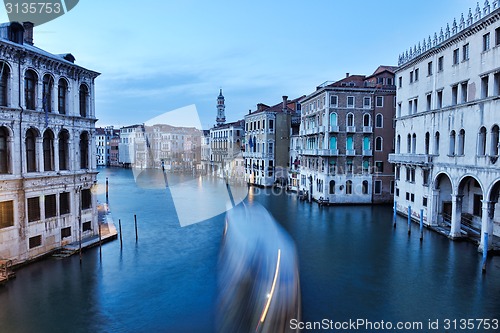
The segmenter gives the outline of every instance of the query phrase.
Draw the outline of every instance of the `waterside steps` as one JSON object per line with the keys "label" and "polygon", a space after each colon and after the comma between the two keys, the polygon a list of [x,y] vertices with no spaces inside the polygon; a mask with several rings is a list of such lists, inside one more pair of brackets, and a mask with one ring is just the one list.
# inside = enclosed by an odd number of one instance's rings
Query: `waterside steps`
{"label": "waterside steps", "polygon": [[80,240],[63,246],[51,256],[59,259],[68,257],[75,254],[79,252],[80,248],[85,249],[97,246],[100,244],[108,242],[117,239],[118,233],[108,207],[106,204],[98,204],[98,223],[100,230],[100,238],[99,234],[89,237],[82,239],[80,245]]}
{"label": "waterside steps", "polygon": [[7,259],[0,259],[0,285],[2,285],[6,283],[9,279],[15,278],[15,274],[12,270],[12,261]]}

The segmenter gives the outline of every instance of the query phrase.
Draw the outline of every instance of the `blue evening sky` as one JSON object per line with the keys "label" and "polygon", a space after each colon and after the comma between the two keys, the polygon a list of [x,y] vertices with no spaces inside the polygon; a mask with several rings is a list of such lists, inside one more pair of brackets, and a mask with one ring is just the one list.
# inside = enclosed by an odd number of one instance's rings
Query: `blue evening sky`
{"label": "blue evening sky", "polygon": [[[280,103],[282,94],[293,98],[313,92],[318,84],[328,80],[339,80],[348,72],[352,74],[371,74],[379,64],[396,65],[399,54],[451,22],[470,7],[474,10],[477,1],[465,0],[410,0],[346,1],[331,0],[245,1],[143,0],[99,1],[81,0],[75,8],[64,16],[35,28],[34,45],[53,53],[72,53],[79,65],[103,73],[96,80],[96,114],[99,119],[97,126],[113,125],[121,126],[144,122],[165,112],[192,104],[196,105],[203,127],[208,128],[215,123],[217,94],[222,87],[226,100],[226,117],[228,121],[239,120],[258,103],[273,104]],[[6,13],[2,11],[2,21],[7,22]]]}

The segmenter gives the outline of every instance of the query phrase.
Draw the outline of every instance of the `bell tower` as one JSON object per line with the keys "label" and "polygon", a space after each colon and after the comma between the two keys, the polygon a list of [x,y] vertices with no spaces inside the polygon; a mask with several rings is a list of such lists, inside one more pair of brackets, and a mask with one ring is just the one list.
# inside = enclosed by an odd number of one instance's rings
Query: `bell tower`
{"label": "bell tower", "polygon": [[225,123],[226,120],[225,115],[225,103],[224,105],[225,99],[222,93],[222,89],[220,89],[220,93],[217,99],[217,117],[216,119],[217,125],[221,125]]}

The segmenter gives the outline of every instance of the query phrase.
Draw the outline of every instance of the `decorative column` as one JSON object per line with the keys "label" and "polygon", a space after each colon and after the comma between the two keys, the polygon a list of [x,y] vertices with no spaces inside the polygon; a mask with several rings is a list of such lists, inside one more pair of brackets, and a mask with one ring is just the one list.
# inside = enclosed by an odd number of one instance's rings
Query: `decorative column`
{"label": "decorative column", "polygon": [[431,207],[427,209],[427,224],[435,226],[439,224],[438,218],[439,216],[439,200],[440,190],[438,189],[433,189],[432,192],[432,196],[429,198],[431,199],[429,207]]}
{"label": "decorative column", "polygon": [[492,248],[493,225],[492,221],[494,210],[493,205],[496,203],[485,200],[482,200],[482,215],[481,236],[480,243],[478,249],[479,252],[483,252],[485,244],[485,233],[488,233],[488,241],[487,248],[488,250]]}
{"label": "decorative column", "polygon": [[54,171],[58,172],[59,171],[59,139],[57,135],[54,139],[53,143],[54,161]]}
{"label": "decorative column", "polygon": [[449,236],[449,237],[453,239],[462,237],[461,236],[461,231],[460,233],[461,225],[462,200],[463,196],[464,195],[452,194],[452,205],[451,228]]}
{"label": "decorative column", "polygon": [[44,170],[43,148],[43,141],[42,137],[37,137],[36,140],[36,155],[37,162],[36,160],[37,166],[37,172],[43,172]]}

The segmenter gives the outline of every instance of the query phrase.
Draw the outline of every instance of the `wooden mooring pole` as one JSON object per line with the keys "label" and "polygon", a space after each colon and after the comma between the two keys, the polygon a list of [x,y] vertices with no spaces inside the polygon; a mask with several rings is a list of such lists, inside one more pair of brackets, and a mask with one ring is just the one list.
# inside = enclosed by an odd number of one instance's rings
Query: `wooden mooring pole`
{"label": "wooden mooring pole", "polygon": [[122,232],[121,223],[121,219],[119,219],[119,231],[120,243],[120,247],[122,247]]}
{"label": "wooden mooring pole", "polygon": [[423,209],[420,209],[420,241],[423,241]]}
{"label": "wooden mooring pole", "polygon": [[106,201],[108,204],[108,194],[109,186],[108,177],[106,177]]}
{"label": "wooden mooring pole", "polygon": [[138,231],[137,222],[137,218],[135,214],[134,215],[135,228],[136,242],[138,241]]}
{"label": "wooden mooring pole", "polygon": [[488,233],[486,232],[485,231],[484,236],[483,250],[482,267],[482,272],[485,273],[486,271],[486,266],[488,250]]}
{"label": "wooden mooring pole", "polygon": [[393,225],[395,229],[396,227],[396,217],[397,207],[397,203],[398,202],[394,201],[393,214]]}
{"label": "wooden mooring pole", "polygon": [[411,206],[408,206],[408,235],[412,234],[411,233]]}

